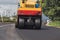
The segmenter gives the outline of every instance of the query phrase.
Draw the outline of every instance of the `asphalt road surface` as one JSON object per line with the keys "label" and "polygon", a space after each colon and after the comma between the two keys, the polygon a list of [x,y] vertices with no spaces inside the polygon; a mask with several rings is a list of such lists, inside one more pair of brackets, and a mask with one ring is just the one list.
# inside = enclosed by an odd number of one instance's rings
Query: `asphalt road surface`
{"label": "asphalt road surface", "polygon": [[0,23],[0,40],[60,40],[60,28],[56,28],[52,27],[42,26],[42,29],[40,30],[34,30],[30,29],[32,30],[28,29],[19,29],[15,28],[14,24],[15,25],[14,23]]}

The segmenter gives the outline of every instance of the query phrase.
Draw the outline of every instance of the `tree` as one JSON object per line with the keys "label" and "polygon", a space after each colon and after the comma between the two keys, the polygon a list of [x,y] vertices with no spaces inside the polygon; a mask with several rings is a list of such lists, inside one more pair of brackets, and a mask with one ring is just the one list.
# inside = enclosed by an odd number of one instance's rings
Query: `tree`
{"label": "tree", "polygon": [[53,21],[55,16],[56,18],[56,15],[59,15],[60,7],[60,0],[45,0],[45,1],[42,6],[43,8],[43,12],[50,17],[51,17],[51,18]]}

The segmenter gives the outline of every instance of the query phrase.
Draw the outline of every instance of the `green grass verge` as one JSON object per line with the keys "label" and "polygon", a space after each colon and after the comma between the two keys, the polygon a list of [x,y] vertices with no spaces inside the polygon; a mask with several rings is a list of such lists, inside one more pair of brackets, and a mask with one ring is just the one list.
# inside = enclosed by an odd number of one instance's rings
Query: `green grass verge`
{"label": "green grass verge", "polygon": [[[9,19],[9,17],[4,17],[3,20],[3,22],[10,22],[15,23],[16,22],[16,18],[13,18],[13,20]],[[0,21],[1,22],[2,22],[1,18]]]}
{"label": "green grass verge", "polygon": [[58,27],[60,28],[60,21],[53,21],[49,23],[49,26]]}

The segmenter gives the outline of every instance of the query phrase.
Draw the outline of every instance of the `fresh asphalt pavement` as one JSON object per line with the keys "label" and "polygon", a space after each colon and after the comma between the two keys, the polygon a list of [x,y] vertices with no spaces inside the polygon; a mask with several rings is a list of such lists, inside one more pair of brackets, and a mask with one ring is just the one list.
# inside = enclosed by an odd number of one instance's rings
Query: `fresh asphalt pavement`
{"label": "fresh asphalt pavement", "polygon": [[21,29],[15,28],[14,24],[15,25],[14,23],[5,23],[7,24],[3,23],[0,23],[0,40],[60,40],[60,28],[56,28],[52,27],[42,26],[42,29],[40,30],[33,30],[31,29],[32,30],[28,29]]}

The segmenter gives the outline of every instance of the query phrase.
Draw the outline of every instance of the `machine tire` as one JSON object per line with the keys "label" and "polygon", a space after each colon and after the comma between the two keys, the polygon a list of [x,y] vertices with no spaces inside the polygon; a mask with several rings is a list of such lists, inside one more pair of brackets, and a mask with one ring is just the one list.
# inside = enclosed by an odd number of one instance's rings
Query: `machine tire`
{"label": "machine tire", "polygon": [[35,29],[41,29],[41,25],[42,23],[41,18],[37,18],[39,19],[35,19]]}
{"label": "machine tire", "polygon": [[19,28],[18,25],[18,21],[19,17],[18,16],[15,24],[15,28]]}
{"label": "machine tire", "polygon": [[19,29],[24,29],[24,19],[20,18],[18,20],[18,25]]}
{"label": "machine tire", "polygon": [[[18,16],[18,18],[17,18],[17,22],[15,23],[15,28],[23,29],[24,27],[23,25],[24,25],[24,19],[20,18],[20,16]],[[21,20],[22,19],[22,20]],[[23,21],[22,21],[23,20]]]}

